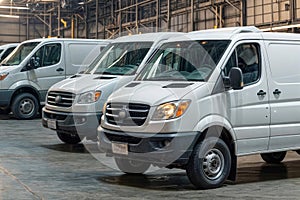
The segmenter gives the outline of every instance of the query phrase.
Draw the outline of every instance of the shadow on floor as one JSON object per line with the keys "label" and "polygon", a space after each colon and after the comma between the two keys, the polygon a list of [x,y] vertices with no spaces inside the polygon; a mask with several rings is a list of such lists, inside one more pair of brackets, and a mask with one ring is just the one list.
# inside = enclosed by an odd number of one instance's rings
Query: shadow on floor
{"label": "shadow on floor", "polygon": [[[185,171],[177,173],[169,173],[161,175],[160,174],[150,175],[152,174],[140,175],[131,175],[127,174],[115,175],[115,173],[110,176],[106,174],[105,176],[98,177],[98,181],[101,181],[112,184],[123,185],[140,188],[158,190],[166,190],[170,191],[177,190],[189,190],[194,189],[193,185],[189,181],[186,175]],[[291,161],[285,162],[281,164],[268,164],[260,162],[255,165],[257,166],[249,167],[242,167],[238,168],[237,181],[235,182],[226,182],[223,187],[226,187],[226,185],[243,184],[276,180],[300,178],[300,160],[298,161]]]}
{"label": "shadow on floor", "polygon": [[73,153],[89,153],[89,152],[85,147],[83,144],[77,144],[73,145],[69,144],[55,144],[51,145],[41,145],[41,147],[57,151]]}
{"label": "shadow on floor", "polygon": [[139,188],[149,189],[162,191],[166,190],[170,191],[189,190],[195,189],[194,188],[189,181],[184,171],[183,172],[175,173],[170,173],[162,175],[153,175],[149,174],[141,175],[136,175],[124,174],[116,175],[116,172],[112,173],[112,175],[110,176],[106,174],[106,175],[97,178],[98,182],[99,181],[105,182],[110,184],[123,185]]}

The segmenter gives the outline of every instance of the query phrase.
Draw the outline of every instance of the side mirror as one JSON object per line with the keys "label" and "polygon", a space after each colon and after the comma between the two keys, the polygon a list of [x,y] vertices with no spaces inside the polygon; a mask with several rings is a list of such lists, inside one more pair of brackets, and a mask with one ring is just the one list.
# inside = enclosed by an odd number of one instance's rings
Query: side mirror
{"label": "side mirror", "polygon": [[229,73],[229,77],[230,85],[233,90],[239,90],[243,89],[244,85],[243,80],[243,75],[241,69],[237,67],[233,67],[233,69],[232,67]]}
{"label": "side mirror", "polygon": [[26,70],[30,70],[35,69],[39,67],[39,58],[37,57],[38,58],[32,57],[29,62],[26,66]]}

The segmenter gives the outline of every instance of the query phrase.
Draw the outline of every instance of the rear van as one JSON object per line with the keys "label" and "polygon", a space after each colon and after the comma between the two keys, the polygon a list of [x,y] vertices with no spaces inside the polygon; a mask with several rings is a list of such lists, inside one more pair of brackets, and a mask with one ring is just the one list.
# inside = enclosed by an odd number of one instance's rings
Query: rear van
{"label": "rear van", "polygon": [[5,59],[1,62],[0,71],[0,109],[8,113],[12,111],[14,115],[17,119],[30,119],[36,116],[40,108],[45,102],[45,97],[48,90],[52,85],[78,72],[78,70],[82,70],[86,68],[109,42],[110,41],[104,40],[76,39],[52,38],[54,39],[36,39],[23,42]]}
{"label": "rear van", "polygon": [[19,44],[20,43],[11,43],[9,44],[1,45],[0,48],[0,62],[6,58]]}
{"label": "rear van", "polygon": [[113,157],[118,168],[125,173],[145,173],[151,165],[161,167],[185,169],[190,182],[197,188],[214,188],[219,187],[227,180],[236,180],[237,157],[254,154],[260,154],[263,160],[269,163],[279,163],[284,159],[286,152],[291,150],[299,152],[300,146],[300,66],[300,35],[284,33],[265,33],[254,27],[238,27],[192,32],[180,37],[170,39],[161,45],[134,81],[115,92],[109,97],[105,105],[101,123],[98,129],[98,145],[100,150]]}

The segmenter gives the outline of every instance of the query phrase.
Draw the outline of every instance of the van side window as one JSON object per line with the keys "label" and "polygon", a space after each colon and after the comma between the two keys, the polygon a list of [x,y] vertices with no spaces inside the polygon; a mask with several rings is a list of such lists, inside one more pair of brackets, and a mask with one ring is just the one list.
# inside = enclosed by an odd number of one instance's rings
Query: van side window
{"label": "van side window", "polygon": [[9,48],[5,51],[0,59],[3,59],[7,57],[15,48],[16,47],[11,47]]}
{"label": "van side window", "polygon": [[250,43],[246,43],[248,44],[242,44],[237,47],[231,56],[226,65],[224,69],[224,76],[228,76],[229,72],[232,67],[238,67],[242,70],[244,83],[246,85],[248,85],[255,82],[259,79],[260,73],[260,61],[259,48],[258,44]]}
{"label": "van side window", "polygon": [[35,60],[37,65],[37,67],[44,67],[52,65],[59,63],[59,62],[61,58],[61,44],[57,44],[56,43],[52,44],[48,44],[40,48],[34,55]]}

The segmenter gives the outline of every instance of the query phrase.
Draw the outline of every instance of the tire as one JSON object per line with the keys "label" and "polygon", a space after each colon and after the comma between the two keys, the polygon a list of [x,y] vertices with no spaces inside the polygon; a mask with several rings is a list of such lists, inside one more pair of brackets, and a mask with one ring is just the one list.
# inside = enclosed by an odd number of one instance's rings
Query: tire
{"label": "tire", "polygon": [[276,164],[280,163],[284,159],[286,155],[286,151],[281,151],[283,152],[266,153],[261,154],[261,158],[266,162],[270,164]]}
{"label": "tire", "polygon": [[119,169],[123,172],[129,174],[142,174],[148,170],[151,164],[140,161],[133,160],[121,158],[115,157],[115,161]]}
{"label": "tire", "polygon": [[197,144],[194,149],[189,161],[186,169],[187,175],[192,184],[197,188],[207,189],[216,188],[222,186],[227,179],[230,173],[231,167],[231,155],[230,151],[228,147],[223,140],[215,137],[210,137]]}
{"label": "tire", "polygon": [[81,142],[81,138],[77,135],[79,134],[64,133],[57,131],[57,135],[59,139],[63,142],[67,144],[77,144]]}
{"label": "tire", "polygon": [[20,93],[13,99],[13,103],[12,104],[11,109],[14,115],[17,119],[32,119],[36,117],[39,109],[39,103],[36,97],[29,93]]}

